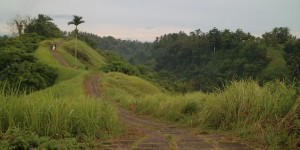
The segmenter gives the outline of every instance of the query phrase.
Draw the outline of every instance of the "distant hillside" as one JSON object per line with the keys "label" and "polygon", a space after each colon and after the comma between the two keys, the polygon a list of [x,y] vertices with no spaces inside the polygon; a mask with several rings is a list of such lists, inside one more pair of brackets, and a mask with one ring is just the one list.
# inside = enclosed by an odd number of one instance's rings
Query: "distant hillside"
{"label": "distant hillside", "polygon": [[83,32],[82,31],[79,35],[79,39],[83,40],[84,41],[92,47],[103,52],[113,52],[120,55],[127,60],[131,60],[131,63],[136,64],[141,64],[146,58],[150,56],[150,51],[152,50],[153,44],[148,42],[142,42],[135,40],[125,40],[117,39],[111,36],[103,37],[98,36],[94,34]]}
{"label": "distant hillside", "polygon": [[[239,29],[235,31],[231,31],[227,29],[221,30],[214,28],[208,32],[202,32],[200,29],[188,34],[183,32],[166,34],[159,37],[152,43],[144,43],[136,41],[129,41],[117,39],[110,37],[100,37],[93,34],[81,33],[79,38],[83,40],[96,49],[103,49],[103,52],[114,52],[120,55],[134,65],[143,65],[153,70],[158,74],[155,80],[166,85],[172,89],[180,89],[180,91],[198,90],[207,91],[211,91],[217,88],[222,88],[227,83],[231,81],[251,78],[263,83],[276,79],[282,80],[287,78],[292,79],[290,75],[291,71],[289,65],[294,65],[297,69],[297,59],[287,51],[283,49],[289,41],[292,46],[296,39],[291,35],[287,27],[279,27],[263,34],[262,38],[254,36]],[[298,70],[293,70],[294,74],[297,74]],[[288,63],[285,61],[290,60]]]}
{"label": "distant hillside", "polygon": [[287,76],[289,71],[288,68],[288,67],[284,58],[284,53],[283,49],[278,47],[279,48],[268,48],[267,51],[267,56],[270,60],[270,61],[266,67],[262,70],[261,75],[262,77],[267,79],[282,78],[285,76]]}

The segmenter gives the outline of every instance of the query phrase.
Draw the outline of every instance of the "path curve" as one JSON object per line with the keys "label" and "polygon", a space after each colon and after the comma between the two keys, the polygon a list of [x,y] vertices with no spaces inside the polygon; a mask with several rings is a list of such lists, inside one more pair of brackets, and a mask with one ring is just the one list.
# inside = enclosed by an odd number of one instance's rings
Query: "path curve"
{"label": "path curve", "polygon": [[[104,141],[100,141],[100,146],[94,149],[121,150],[125,150],[129,149],[138,150],[170,150],[168,149],[177,150],[207,150],[211,149],[238,150],[246,150],[259,149],[254,147],[250,147],[249,144],[244,144],[236,138],[224,135],[208,134],[197,134],[188,128],[179,127],[162,123],[158,123],[144,117],[138,116],[132,112],[118,107],[120,121],[125,128],[125,132],[122,136],[115,139]],[[97,75],[93,75],[86,79],[84,84],[85,88],[86,94],[91,97],[97,97],[101,96],[99,85],[100,78]]]}

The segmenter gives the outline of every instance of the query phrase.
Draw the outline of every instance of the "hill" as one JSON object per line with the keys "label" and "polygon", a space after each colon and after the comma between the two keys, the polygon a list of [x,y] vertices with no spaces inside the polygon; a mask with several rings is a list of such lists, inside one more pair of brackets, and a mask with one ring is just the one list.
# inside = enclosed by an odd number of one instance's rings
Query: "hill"
{"label": "hill", "polygon": [[289,73],[288,67],[284,58],[284,52],[283,48],[279,47],[275,48],[268,48],[267,51],[267,56],[270,60],[268,64],[261,72],[261,76],[266,79],[274,79],[283,78],[286,76],[288,76],[288,71]]}

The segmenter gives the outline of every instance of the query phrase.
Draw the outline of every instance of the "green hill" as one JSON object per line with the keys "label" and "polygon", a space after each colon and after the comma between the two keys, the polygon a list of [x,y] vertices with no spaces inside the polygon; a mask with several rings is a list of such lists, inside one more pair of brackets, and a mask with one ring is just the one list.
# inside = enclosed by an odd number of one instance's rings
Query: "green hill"
{"label": "green hill", "polygon": [[274,79],[279,77],[280,78],[286,75],[289,71],[287,67],[286,62],[283,57],[284,56],[284,52],[282,48],[268,48],[267,51],[267,56],[270,61],[266,67],[262,70],[261,75],[265,78],[267,78]]}
{"label": "green hill", "polygon": [[[48,88],[25,95],[15,96],[17,95],[8,95],[0,91],[0,132],[1,136],[0,149],[11,149],[15,146],[14,143],[23,142],[19,146],[42,149],[84,149],[89,146],[84,143],[88,143],[87,139],[102,138],[118,134],[120,127],[117,115],[114,107],[102,101],[96,101],[86,97],[83,86],[83,83],[90,73],[98,69],[101,65],[105,64],[105,59],[98,53],[82,42],[78,41],[78,51],[84,54],[87,59],[84,62],[81,58],[76,61],[73,59],[72,54],[68,53],[68,49],[72,49],[74,40],[68,41],[63,41],[59,38],[54,40],[47,40],[40,42],[37,49],[35,50],[34,55],[40,63],[49,65],[54,68],[58,73],[58,78],[55,84]],[[59,43],[57,52],[71,67],[62,66],[53,56],[49,46],[54,43]],[[11,137],[18,136],[14,139],[6,139],[6,137]],[[81,141],[76,140],[80,137]],[[32,145],[33,142],[37,144]]]}

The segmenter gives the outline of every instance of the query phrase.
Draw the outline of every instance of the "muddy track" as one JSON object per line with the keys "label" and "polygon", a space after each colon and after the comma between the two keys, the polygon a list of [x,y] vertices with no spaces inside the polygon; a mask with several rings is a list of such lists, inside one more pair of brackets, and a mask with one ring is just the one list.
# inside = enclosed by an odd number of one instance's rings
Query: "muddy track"
{"label": "muddy track", "polygon": [[100,91],[100,89],[98,85],[99,77],[95,75],[94,75],[92,76],[91,76],[87,79],[84,81],[84,86],[85,94],[90,97],[95,98],[99,97],[101,96]]}
{"label": "muddy track", "polygon": [[[99,141],[100,146],[94,149],[121,150],[125,150],[129,149],[136,150],[170,150],[168,149],[177,150],[175,149],[182,150],[218,149],[231,150],[246,150],[259,149],[254,147],[250,147],[249,144],[245,144],[235,138],[228,136],[223,135],[207,134],[196,134],[192,129],[169,125],[164,123],[158,123],[144,117],[138,116],[130,111],[120,108],[118,109],[119,113],[120,121],[125,128],[124,134],[120,138],[103,141]],[[89,78],[84,82],[86,94],[91,97],[98,97],[101,95],[99,85],[99,76],[94,75]]]}

